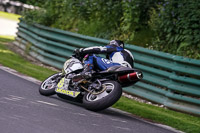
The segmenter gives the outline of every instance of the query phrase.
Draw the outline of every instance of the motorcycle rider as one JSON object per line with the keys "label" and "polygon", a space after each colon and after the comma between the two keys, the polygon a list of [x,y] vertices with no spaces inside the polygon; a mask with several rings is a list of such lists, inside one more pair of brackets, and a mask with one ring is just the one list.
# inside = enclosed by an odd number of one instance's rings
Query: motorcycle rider
{"label": "motorcycle rider", "polygon": [[[85,73],[95,69],[105,70],[112,66],[117,65],[121,65],[127,67],[133,68],[134,59],[133,56],[129,50],[125,49],[124,48],[124,42],[120,40],[111,40],[107,46],[97,46],[85,48],[76,49],[74,52],[77,54],[75,55],[83,56],[88,54],[90,55],[84,58],[86,58],[84,62],[84,63],[86,66],[82,74],[87,74]],[[107,59],[93,55],[94,54],[106,54],[106,57]]]}

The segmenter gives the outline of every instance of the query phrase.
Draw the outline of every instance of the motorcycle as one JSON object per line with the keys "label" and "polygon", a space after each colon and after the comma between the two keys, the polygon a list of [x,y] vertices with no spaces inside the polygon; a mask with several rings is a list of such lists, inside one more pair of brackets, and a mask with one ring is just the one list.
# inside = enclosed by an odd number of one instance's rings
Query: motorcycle
{"label": "motorcycle", "polygon": [[[86,76],[79,74],[84,71],[84,63],[85,58],[81,59],[76,55],[74,55],[65,62],[63,67],[62,72],[57,73],[49,77],[40,84],[39,91],[41,95],[49,96],[56,94],[60,97],[66,99],[76,101],[82,103],[85,108],[89,110],[96,111],[103,110],[111,106],[118,101],[122,94],[122,87],[124,87],[132,85],[139,81],[143,78],[142,72],[139,70],[124,66],[120,65],[110,66],[107,70],[101,71],[97,69],[89,75],[85,74]],[[108,59],[102,58],[105,61],[110,62]]]}

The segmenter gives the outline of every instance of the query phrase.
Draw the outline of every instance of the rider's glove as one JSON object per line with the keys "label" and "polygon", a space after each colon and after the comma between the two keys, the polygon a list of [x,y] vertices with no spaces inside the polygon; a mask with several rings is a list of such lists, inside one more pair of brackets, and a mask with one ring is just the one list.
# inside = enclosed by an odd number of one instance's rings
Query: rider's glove
{"label": "rider's glove", "polygon": [[74,50],[74,53],[78,55],[80,55],[82,52],[83,48],[78,48]]}
{"label": "rider's glove", "polygon": [[74,55],[78,57],[80,54],[80,53],[78,48],[73,51],[73,53],[76,54]]}
{"label": "rider's glove", "polygon": [[75,49],[73,53],[74,53],[75,56],[73,56],[79,59],[82,59],[82,55],[83,57],[82,52],[83,48],[79,48],[81,49],[78,48],[76,49]]}

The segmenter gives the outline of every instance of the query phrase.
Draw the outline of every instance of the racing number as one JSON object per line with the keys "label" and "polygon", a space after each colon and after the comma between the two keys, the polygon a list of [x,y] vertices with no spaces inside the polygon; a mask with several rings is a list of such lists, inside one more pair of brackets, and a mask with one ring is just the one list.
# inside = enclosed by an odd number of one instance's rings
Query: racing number
{"label": "racing number", "polygon": [[102,58],[101,60],[106,64],[109,64],[113,62],[107,59]]}
{"label": "racing number", "polygon": [[64,78],[62,78],[58,84],[57,87],[59,88],[63,87],[64,83]]}

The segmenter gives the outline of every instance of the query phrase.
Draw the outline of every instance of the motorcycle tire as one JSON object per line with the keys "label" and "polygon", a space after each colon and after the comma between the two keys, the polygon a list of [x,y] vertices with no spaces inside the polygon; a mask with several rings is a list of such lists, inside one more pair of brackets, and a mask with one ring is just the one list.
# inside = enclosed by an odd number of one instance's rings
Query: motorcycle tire
{"label": "motorcycle tire", "polygon": [[86,109],[94,111],[100,111],[105,109],[111,106],[116,102],[118,101],[122,94],[122,90],[121,86],[118,82],[114,81],[109,81],[111,80],[102,82],[102,85],[105,85],[107,87],[105,91],[97,95],[94,95],[90,93],[86,93],[83,98],[83,104]]}
{"label": "motorcycle tire", "polygon": [[41,95],[48,96],[56,94],[55,90],[57,83],[58,83],[57,78],[60,77],[61,73],[57,73],[52,75],[42,82],[39,88],[39,92]]}

